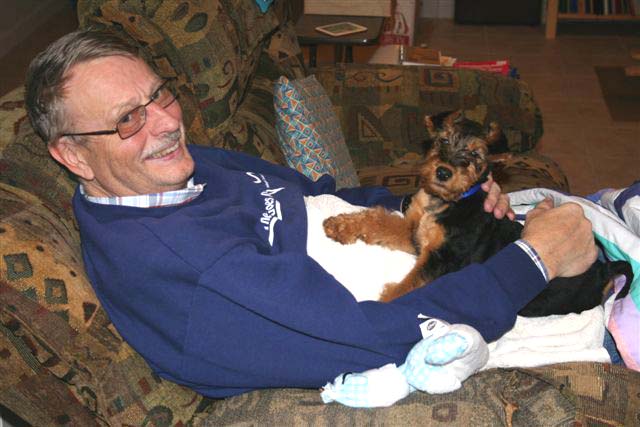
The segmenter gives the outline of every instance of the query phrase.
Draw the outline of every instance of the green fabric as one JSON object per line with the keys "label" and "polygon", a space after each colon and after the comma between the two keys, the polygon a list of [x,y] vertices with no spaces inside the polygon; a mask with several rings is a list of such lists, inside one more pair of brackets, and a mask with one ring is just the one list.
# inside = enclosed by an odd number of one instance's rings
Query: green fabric
{"label": "green fabric", "polygon": [[[247,99],[255,100],[251,93],[254,86],[253,81],[257,74],[284,74],[294,77],[302,73],[301,55],[290,25],[280,25],[278,15],[286,16],[288,12],[283,6],[273,7],[265,14],[260,11],[254,0],[215,0],[204,2],[196,0],[179,1],[125,2],[117,0],[88,0],[79,3],[79,19],[82,27],[110,27],[141,46],[148,61],[160,75],[177,78],[185,124],[190,141],[197,144],[239,148],[249,153],[263,155],[266,160],[281,162],[281,155],[272,153],[277,147],[277,141],[271,137],[264,139],[260,129],[251,129],[238,111],[243,108],[248,111]],[[269,109],[258,109],[263,115],[258,119],[273,128],[273,108]]]}
{"label": "green fabric", "polygon": [[[505,193],[536,187],[547,188],[570,193],[569,184],[564,173],[554,161],[538,154],[534,150],[523,153],[512,153],[489,156],[492,163],[492,175]],[[365,167],[358,170],[361,185],[371,186],[376,185],[387,186],[394,194],[405,195],[417,191],[420,181],[420,161],[404,161],[392,166],[383,166]]]}
{"label": "green fabric", "polygon": [[530,88],[524,82],[492,73],[442,68],[349,64],[339,64],[335,66],[324,66],[314,70],[317,78],[327,91],[339,115],[346,141],[351,153],[356,168],[379,165],[386,165],[423,155],[422,145],[427,136],[423,121],[425,114],[434,114],[445,111],[462,109],[467,117],[488,127],[491,121],[499,123],[508,140],[510,152],[522,152],[531,150],[543,134],[541,113],[533,98]]}
{"label": "green fabric", "polygon": [[33,195],[8,185],[0,184],[0,285],[0,401],[34,426],[147,425],[152,420],[156,420],[154,425],[188,425],[206,409],[210,401],[185,388],[157,377],[139,355],[122,340],[107,317],[84,274],[77,231],[69,228],[67,221]]}
{"label": "green fabric", "polygon": [[[256,392],[258,396],[276,396],[275,404],[251,406],[254,393],[215,404],[187,389],[157,378],[138,354],[121,340],[96,298],[83,271],[79,236],[70,206],[75,182],[49,155],[43,142],[35,135],[26,118],[21,87],[0,98],[0,402],[34,425],[138,425],[142,426],[201,425],[206,416],[221,422],[266,423],[281,411],[292,418],[278,418],[295,423],[330,424],[320,412],[335,413],[338,420],[361,419],[361,415],[333,407],[316,407],[313,415],[304,408],[310,401],[294,392],[294,401],[276,391]],[[143,53],[161,75],[177,77],[189,142],[234,149],[284,165],[284,157],[277,143],[273,102],[273,83],[281,74],[295,80],[306,75],[300,51],[289,17],[289,2],[276,1],[266,14],[261,13],[253,0],[182,0],[178,2],[157,0],[80,0],[78,7],[81,26],[110,26],[143,47]],[[397,191],[402,183],[415,189],[415,175],[407,174],[419,159],[424,132],[421,115],[461,107],[484,123],[494,119],[506,129],[512,151],[531,149],[542,133],[539,112],[525,83],[469,72],[449,72],[427,76],[409,67],[374,67],[351,65],[317,69],[317,76],[334,102],[351,152],[363,183],[382,183]],[[520,185],[550,181],[562,183],[563,174],[545,159],[522,162],[523,157],[515,154],[507,163],[505,176]],[[409,417],[415,406],[394,409],[400,418]],[[317,391],[305,391],[305,395],[317,397]]]}
{"label": "green fabric", "polygon": [[612,365],[586,362],[551,365],[534,369],[492,369],[475,374],[465,381],[460,389],[451,393],[436,395],[417,392],[387,408],[357,409],[346,407],[336,403],[322,404],[318,390],[283,389],[256,391],[215,403],[213,411],[202,425],[209,426],[232,425],[252,425],[257,422],[262,425],[295,426],[336,426],[377,425],[462,427],[473,426],[624,426],[637,425],[640,408],[640,373]]}
{"label": "green fabric", "polygon": [[74,220],[71,208],[71,198],[76,185],[70,175],[53,160],[48,151],[45,144],[35,133],[29,123],[24,106],[24,92],[22,88],[17,88],[0,99],[0,183],[7,184],[33,193],[62,219],[67,227],[72,228]]}

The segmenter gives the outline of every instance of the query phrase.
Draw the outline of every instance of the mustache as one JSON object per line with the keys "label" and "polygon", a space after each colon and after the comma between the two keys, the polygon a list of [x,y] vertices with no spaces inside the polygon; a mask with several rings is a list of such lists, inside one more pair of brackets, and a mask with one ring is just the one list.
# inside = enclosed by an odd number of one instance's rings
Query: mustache
{"label": "mustache", "polygon": [[158,144],[152,148],[146,151],[143,157],[149,157],[155,154],[168,148],[181,140],[183,133],[181,128],[174,131],[165,133],[160,136]]}
{"label": "mustache", "polygon": [[180,128],[172,132],[167,133],[163,135],[162,134],[161,140],[165,142],[174,143],[181,138],[182,134],[182,130]]}

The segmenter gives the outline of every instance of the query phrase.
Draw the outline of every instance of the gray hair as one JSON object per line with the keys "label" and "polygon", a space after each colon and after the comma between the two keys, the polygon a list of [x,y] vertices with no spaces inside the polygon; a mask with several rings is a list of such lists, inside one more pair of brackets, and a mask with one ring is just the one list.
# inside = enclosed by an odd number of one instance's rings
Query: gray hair
{"label": "gray hair", "polygon": [[69,125],[64,109],[64,86],[69,76],[68,72],[74,65],[94,59],[111,56],[126,56],[136,58],[140,57],[138,49],[133,45],[111,31],[89,29],[75,31],[64,36],[54,42],[36,56],[31,63],[27,71],[25,87],[25,101],[27,113],[31,124],[36,133],[47,143],[64,133]]}

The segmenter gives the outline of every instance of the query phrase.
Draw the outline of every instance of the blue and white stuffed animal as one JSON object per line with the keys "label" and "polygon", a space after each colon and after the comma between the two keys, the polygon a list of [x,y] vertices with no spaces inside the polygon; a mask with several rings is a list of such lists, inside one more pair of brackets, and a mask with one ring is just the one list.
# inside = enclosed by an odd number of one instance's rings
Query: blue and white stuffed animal
{"label": "blue and white stuffed animal", "polygon": [[468,325],[456,324],[452,325],[437,319],[429,318],[420,326],[424,337],[410,351],[404,364],[398,367],[392,363],[376,369],[372,369],[361,373],[347,373],[339,375],[332,383],[327,383],[321,391],[321,397],[324,403],[335,401],[351,407],[388,407],[417,389],[429,393],[446,393],[460,388],[462,382],[485,365],[489,357],[489,351],[486,343],[478,331]]}

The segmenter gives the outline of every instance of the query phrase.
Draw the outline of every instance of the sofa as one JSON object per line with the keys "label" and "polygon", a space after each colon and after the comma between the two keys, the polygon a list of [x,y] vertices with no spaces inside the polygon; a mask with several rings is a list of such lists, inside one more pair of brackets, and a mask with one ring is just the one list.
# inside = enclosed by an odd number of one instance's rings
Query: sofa
{"label": "sofa", "polygon": [[[32,426],[350,425],[367,424],[432,425],[637,425],[640,421],[640,375],[621,366],[593,363],[566,363],[531,369],[491,369],[470,377],[457,392],[441,395],[413,394],[390,408],[359,410],[321,402],[318,390],[283,389],[261,390],[222,400],[213,400],[154,375],[142,358],[121,338],[95,296],[83,270],[79,236],[70,203],[76,184],[73,178],[50,158],[44,143],[33,133],[25,114],[22,87],[14,89],[0,100],[0,403]],[[398,194],[411,193],[417,186],[416,170],[425,136],[422,115],[458,108],[480,123],[500,122],[508,138],[510,152],[496,157],[495,175],[506,191],[541,186],[570,191],[565,176],[554,162],[534,152],[543,131],[541,113],[526,83],[514,79],[475,71],[435,68],[341,64],[307,70],[294,31],[291,3],[277,0],[264,14],[253,0],[213,0],[151,1],[85,0],[77,4],[80,26],[109,27],[138,44],[160,75],[177,77],[189,142],[242,151],[277,163],[286,164],[275,128],[273,82],[283,75],[293,80],[314,73],[332,101],[361,184],[385,185]]]}

